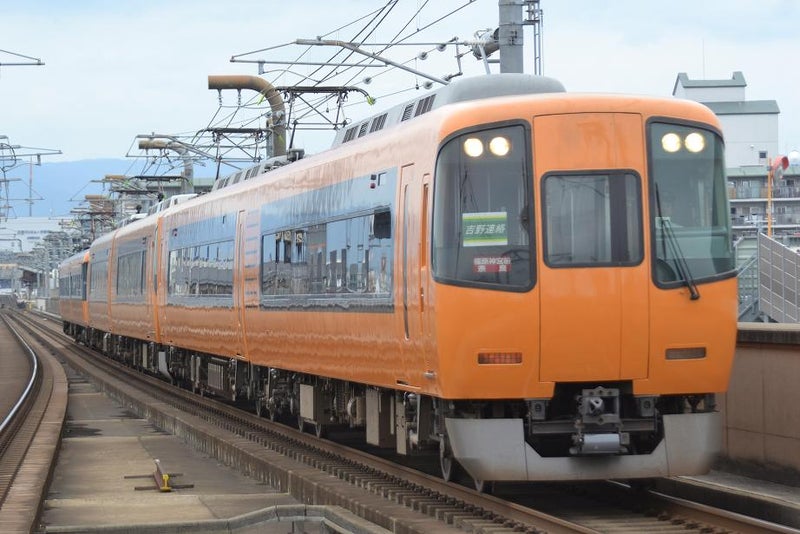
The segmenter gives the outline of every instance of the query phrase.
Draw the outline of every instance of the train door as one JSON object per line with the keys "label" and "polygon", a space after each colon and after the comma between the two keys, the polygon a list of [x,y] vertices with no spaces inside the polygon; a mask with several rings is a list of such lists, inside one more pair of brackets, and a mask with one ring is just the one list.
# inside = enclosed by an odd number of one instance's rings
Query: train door
{"label": "train door", "polygon": [[405,359],[411,368],[418,369],[422,362],[413,360],[422,353],[422,342],[424,338],[423,323],[421,315],[423,308],[422,300],[423,296],[421,270],[426,265],[421,248],[422,242],[421,222],[422,200],[420,179],[415,175],[414,164],[401,167],[401,204],[399,226],[401,230],[400,241],[400,293],[403,335],[406,342],[406,349],[411,359]]}
{"label": "train door", "polygon": [[158,262],[158,224],[156,224],[152,237],[148,237],[145,272],[145,290],[146,300],[151,314],[150,321],[153,328],[150,339],[160,344],[158,316],[157,276]]}
{"label": "train door", "polygon": [[84,255],[81,265],[81,286],[80,290],[81,300],[81,317],[83,320],[83,325],[89,325],[88,298],[88,282],[89,260],[89,252],[87,251]]}
{"label": "train door", "polygon": [[162,325],[166,324],[166,301],[167,285],[169,273],[169,257],[163,225],[163,219],[159,218],[156,225],[154,237],[154,246],[155,254],[153,257],[153,277],[152,282],[156,306],[154,310],[155,318],[155,326],[159,343],[164,342],[162,334]]}
{"label": "train door", "polygon": [[241,335],[241,345],[244,356],[249,355],[247,343],[249,321],[253,320],[253,312],[258,312],[260,303],[260,273],[261,251],[260,222],[260,209],[253,209],[248,211],[240,211],[237,218],[236,249],[235,259],[237,259],[235,289],[235,304],[237,311],[237,318]]}
{"label": "train door", "polygon": [[422,349],[424,353],[426,371],[433,372],[434,364],[431,359],[432,351],[429,344],[432,329],[431,322],[431,314],[429,310],[433,297],[431,279],[429,268],[429,248],[431,200],[432,191],[430,174],[425,174],[422,179],[420,221],[419,272],[420,279],[419,284],[419,302],[420,333],[423,343]]}
{"label": "train door", "polygon": [[245,232],[247,215],[245,210],[239,210],[236,225],[236,236],[234,258],[233,302],[236,313],[236,321],[238,336],[238,345],[241,349],[243,355],[247,353],[245,342],[245,305],[244,307],[246,289],[244,281],[246,260],[244,256],[245,246]]}
{"label": "train door", "polygon": [[534,150],[541,219],[540,243],[541,341],[540,377],[542,381],[567,382],[606,380],[624,380],[646,377],[648,360],[648,300],[649,278],[644,251],[644,146],[642,120],[639,115],[599,113],[545,116],[534,119]]}

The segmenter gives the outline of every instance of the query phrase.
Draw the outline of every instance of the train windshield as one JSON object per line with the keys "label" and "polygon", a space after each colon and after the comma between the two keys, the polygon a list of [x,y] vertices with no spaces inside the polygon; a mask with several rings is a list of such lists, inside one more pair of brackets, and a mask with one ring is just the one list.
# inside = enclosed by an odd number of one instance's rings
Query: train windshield
{"label": "train windshield", "polygon": [[556,174],[546,176],[543,180],[544,258],[549,267],[565,267],[622,266],[639,264],[643,258],[640,179],[637,175],[621,172]]}
{"label": "train windshield", "polygon": [[529,143],[525,128],[519,124],[505,127],[472,131],[450,138],[441,148],[437,162],[435,179],[432,248],[432,262],[434,277],[439,281],[461,285],[471,285],[519,291],[528,289],[533,286],[532,243],[532,196],[530,184]]}
{"label": "train windshield", "polygon": [[694,297],[694,284],[726,274],[731,275],[735,270],[725,175],[724,150],[722,139],[711,131],[690,126],[654,122],[649,125],[650,190],[654,258],[654,280],[661,287],[690,286]]}

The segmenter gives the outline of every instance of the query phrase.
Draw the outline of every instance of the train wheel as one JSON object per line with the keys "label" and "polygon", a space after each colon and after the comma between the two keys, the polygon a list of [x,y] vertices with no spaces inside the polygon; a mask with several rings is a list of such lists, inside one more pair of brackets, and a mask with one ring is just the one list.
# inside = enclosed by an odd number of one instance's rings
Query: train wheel
{"label": "train wheel", "polygon": [[642,479],[632,479],[624,481],[628,484],[629,487],[632,492],[642,494],[646,494],[651,491],[655,489],[656,485],[656,480],[651,478],[644,478]]}
{"label": "train wheel", "polygon": [[476,491],[480,493],[491,494],[493,491],[493,483],[489,481],[474,479],[473,478]]}
{"label": "train wheel", "polygon": [[456,478],[459,468],[457,460],[454,458],[448,442],[446,438],[442,438],[440,441],[439,453],[442,478],[448,482],[452,481]]}
{"label": "train wheel", "polygon": [[317,438],[322,438],[326,436],[326,428],[322,423],[316,422],[314,424],[314,433]]}

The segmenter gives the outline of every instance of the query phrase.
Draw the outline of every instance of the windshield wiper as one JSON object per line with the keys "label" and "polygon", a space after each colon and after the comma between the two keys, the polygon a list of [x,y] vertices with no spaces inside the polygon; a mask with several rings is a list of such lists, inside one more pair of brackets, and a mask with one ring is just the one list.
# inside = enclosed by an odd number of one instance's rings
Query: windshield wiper
{"label": "windshield wiper", "polygon": [[661,218],[661,224],[662,232],[669,246],[674,259],[674,263],[680,277],[682,277],[689,290],[691,300],[696,300],[700,298],[700,295],[685,258],[681,250],[679,242],[672,229],[670,221],[666,218]]}

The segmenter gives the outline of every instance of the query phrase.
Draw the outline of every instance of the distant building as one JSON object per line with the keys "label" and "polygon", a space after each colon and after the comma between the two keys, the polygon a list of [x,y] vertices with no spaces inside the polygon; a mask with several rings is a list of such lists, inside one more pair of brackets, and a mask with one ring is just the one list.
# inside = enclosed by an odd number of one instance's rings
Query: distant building
{"label": "distant building", "polygon": [[743,73],[738,71],[728,80],[690,80],[686,73],[679,73],[673,90],[673,96],[696,101],[702,103],[711,109],[721,121],[725,136],[727,164],[728,168],[755,165],[764,166],[768,157],[778,155],[778,118],[780,111],[776,100],[746,101],[745,96],[746,84]]}
{"label": "distant building", "polygon": [[45,236],[53,232],[59,232],[64,230],[64,226],[72,218],[34,217],[23,217],[21,218],[8,218],[0,221],[0,251],[16,253],[30,253],[36,245],[42,243]]}
{"label": "distant building", "polygon": [[[678,74],[673,91],[673,96],[697,101],[709,107],[720,118],[726,145],[726,161],[733,228],[736,237],[754,236],[760,231],[765,232],[767,227],[767,192],[769,163],[779,154],[778,133],[779,106],[775,100],[748,101],[745,97],[746,82],[743,73],[736,71],[730,79],[716,80],[692,80],[684,73]],[[772,228],[774,237],[792,248],[800,243],[800,163],[794,159],[781,180],[775,180],[772,188],[773,206]]]}
{"label": "distant building", "polygon": [[6,264],[0,263],[0,295],[5,295],[18,294],[22,285],[21,281],[22,277],[22,270],[15,264]]}

